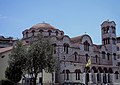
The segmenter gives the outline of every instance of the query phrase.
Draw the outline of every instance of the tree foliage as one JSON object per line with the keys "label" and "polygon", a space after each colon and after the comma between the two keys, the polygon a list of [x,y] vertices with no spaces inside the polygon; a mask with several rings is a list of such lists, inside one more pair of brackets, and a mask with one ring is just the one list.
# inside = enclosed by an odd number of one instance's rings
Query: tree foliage
{"label": "tree foliage", "polygon": [[28,65],[27,70],[28,68],[28,73],[32,75],[33,75],[35,76],[31,76],[35,79],[34,84],[36,83],[36,79],[39,72],[42,72],[43,68],[44,69],[48,72],[53,72],[55,63],[55,60],[53,56],[53,49],[54,49],[52,45],[49,40],[50,39],[44,38],[43,37],[39,35],[36,41],[33,42],[30,46],[28,50],[28,55],[27,59],[28,57],[27,63],[30,63],[26,65]]}
{"label": "tree foliage", "polygon": [[13,49],[10,55],[10,58],[9,65],[13,66],[23,69],[27,68],[26,67],[26,63],[27,57],[26,59],[27,51],[25,47],[25,45],[24,47],[22,41],[18,40],[14,46],[13,45]]}
{"label": "tree foliage", "polygon": [[3,79],[4,80],[0,80],[0,85],[14,85],[14,83],[9,80]]}
{"label": "tree foliage", "polygon": [[7,68],[5,72],[5,77],[11,81],[15,83],[19,82],[21,80],[22,76],[22,72],[20,68],[14,66],[11,66],[7,67]]}
{"label": "tree foliage", "polygon": [[13,47],[13,49],[11,53],[9,59],[10,57],[9,64],[9,68],[8,66],[5,73],[5,77],[15,83],[19,82],[21,80],[22,74],[24,72],[22,72],[25,67],[26,61],[26,50],[21,41],[19,39]]}
{"label": "tree foliage", "polygon": [[51,43],[49,38],[46,38],[40,35],[38,35],[38,36],[35,40],[31,42],[29,46],[25,47],[27,46],[23,46],[22,42],[20,41],[17,42],[13,48],[13,52],[12,50],[10,57],[9,66],[14,66],[13,70],[12,71],[11,68],[9,68],[12,72],[16,70],[16,68],[22,69],[21,70],[22,72],[26,72],[23,74],[27,74],[26,73],[31,76],[32,79],[33,77],[34,81],[34,85],[36,85],[36,81],[38,74],[38,73],[42,72],[43,68],[46,72],[53,72],[54,70],[55,64],[55,60],[53,54],[53,50],[54,48]]}

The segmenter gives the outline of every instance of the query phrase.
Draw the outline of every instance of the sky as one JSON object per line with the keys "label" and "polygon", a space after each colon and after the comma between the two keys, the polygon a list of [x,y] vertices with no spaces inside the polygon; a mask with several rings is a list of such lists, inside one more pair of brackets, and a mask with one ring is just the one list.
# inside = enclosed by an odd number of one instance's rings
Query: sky
{"label": "sky", "polygon": [[109,18],[109,21],[115,21],[116,25],[116,31],[117,36],[120,36],[120,0],[0,0],[0,35],[3,36],[9,37],[10,36],[16,38],[22,38],[22,31],[26,30],[25,29],[29,28],[34,25],[40,23],[45,22],[50,24],[58,29],[63,30],[65,34],[71,37],[79,36],[85,34],[85,33],[91,36],[92,39],[95,44],[101,44],[101,26],[102,22],[108,20]]}

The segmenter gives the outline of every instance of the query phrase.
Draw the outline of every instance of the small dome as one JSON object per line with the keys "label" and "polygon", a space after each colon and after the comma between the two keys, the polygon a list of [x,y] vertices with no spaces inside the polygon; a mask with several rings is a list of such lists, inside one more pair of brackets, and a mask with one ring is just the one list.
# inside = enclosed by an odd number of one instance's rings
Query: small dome
{"label": "small dome", "polygon": [[31,27],[33,29],[45,29],[43,28],[48,29],[52,29],[52,30],[56,29],[56,28],[47,23],[43,22],[44,23],[39,23]]}

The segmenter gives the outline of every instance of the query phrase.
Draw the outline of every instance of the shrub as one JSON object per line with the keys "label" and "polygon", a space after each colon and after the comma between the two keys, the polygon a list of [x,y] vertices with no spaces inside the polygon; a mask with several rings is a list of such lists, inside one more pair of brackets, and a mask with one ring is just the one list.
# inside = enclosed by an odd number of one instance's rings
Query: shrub
{"label": "shrub", "polygon": [[9,80],[5,79],[7,80],[0,80],[0,85],[14,85],[14,83]]}

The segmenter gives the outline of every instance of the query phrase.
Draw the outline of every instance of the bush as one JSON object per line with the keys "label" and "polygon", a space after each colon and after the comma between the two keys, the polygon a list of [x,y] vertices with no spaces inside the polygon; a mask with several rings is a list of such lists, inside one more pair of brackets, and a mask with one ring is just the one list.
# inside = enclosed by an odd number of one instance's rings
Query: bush
{"label": "bush", "polygon": [[14,83],[9,80],[0,80],[0,85],[14,85]]}

